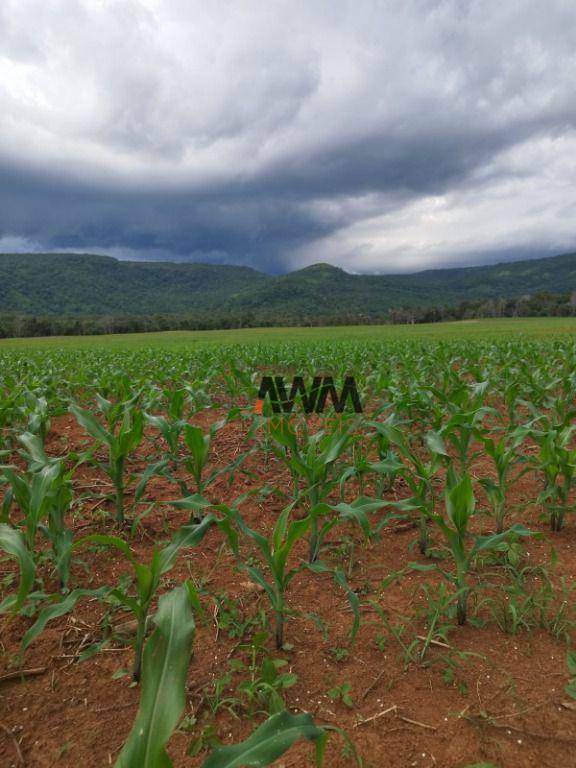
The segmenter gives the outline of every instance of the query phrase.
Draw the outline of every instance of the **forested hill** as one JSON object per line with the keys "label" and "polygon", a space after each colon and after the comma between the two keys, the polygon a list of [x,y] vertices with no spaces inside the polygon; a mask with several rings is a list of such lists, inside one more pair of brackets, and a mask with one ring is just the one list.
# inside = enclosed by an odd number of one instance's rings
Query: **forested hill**
{"label": "forested hill", "polygon": [[565,293],[576,289],[576,254],[478,267],[431,270],[405,275],[355,275],[326,264],[318,264],[281,276],[271,276],[247,267],[188,263],[120,261],[106,256],[78,254],[0,254],[0,314],[79,316],[124,316],[170,314],[208,314],[215,311],[219,316],[246,314],[263,320],[346,315],[351,316],[382,317],[393,308],[452,305],[462,301],[518,297],[543,291]]}

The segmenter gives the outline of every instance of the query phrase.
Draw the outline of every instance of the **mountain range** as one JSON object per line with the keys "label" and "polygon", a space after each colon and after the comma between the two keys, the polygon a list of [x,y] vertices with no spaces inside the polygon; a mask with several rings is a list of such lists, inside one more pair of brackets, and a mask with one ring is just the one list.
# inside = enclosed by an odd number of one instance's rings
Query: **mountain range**
{"label": "mountain range", "polygon": [[164,314],[203,314],[216,311],[220,315],[245,313],[268,321],[272,318],[313,318],[343,315],[371,318],[383,317],[393,308],[453,305],[462,301],[520,297],[538,292],[565,293],[576,289],[576,253],[484,266],[427,270],[410,274],[377,275],[351,274],[328,264],[317,264],[280,276],[271,276],[248,267],[189,263],[123,261],[107,256],[84,254],[35,254],[0,254],[0,315],[20,314],[40,316],[137,316]]}

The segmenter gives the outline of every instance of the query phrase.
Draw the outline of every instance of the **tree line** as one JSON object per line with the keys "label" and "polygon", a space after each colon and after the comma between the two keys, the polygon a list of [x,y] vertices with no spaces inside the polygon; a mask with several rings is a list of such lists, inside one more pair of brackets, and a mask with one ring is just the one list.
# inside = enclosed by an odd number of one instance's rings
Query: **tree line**
{"label": "tree line", "polygon": [[305,315],[297,316],[264,310],[235,313],[226,312],[221,314],[205,311],[180,315],[163,314],[147,315],[81,317],[72,316],[13,314],[0,315],[0,338],[52,336],[117,334],[177,330],[201,330],[236,329],[254,327],[361,325],[370,324],[417,324],[455,320],[508,317],[559,316],[576,316],[576,292],[559,294],[543,291],[535,294],[512,298],[465,300],[455,305],[414,307],[409,305],[394,308],[380,314],[366,314],[348,313],[342,310],[332,314]]}

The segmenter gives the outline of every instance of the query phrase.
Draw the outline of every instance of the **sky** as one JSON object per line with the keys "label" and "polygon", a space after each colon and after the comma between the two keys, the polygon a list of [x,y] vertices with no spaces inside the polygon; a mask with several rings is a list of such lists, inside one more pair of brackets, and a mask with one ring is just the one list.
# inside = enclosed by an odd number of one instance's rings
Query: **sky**
{"label": "sky", "polygon": [[275,274],[325,261],[356,273],[408,272],[437,267],[480,264],[576,251],[576,2],[569,0],[187,0],[2,0],[0,4],[0,252],[57,251],[100,253],[128,259],[159,259],[241,264]]}

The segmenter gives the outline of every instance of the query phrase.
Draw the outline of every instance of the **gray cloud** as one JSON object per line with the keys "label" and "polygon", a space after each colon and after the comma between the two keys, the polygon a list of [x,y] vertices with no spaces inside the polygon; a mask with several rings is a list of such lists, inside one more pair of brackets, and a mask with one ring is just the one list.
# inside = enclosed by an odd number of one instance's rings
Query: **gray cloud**
{"label": "gray cloud", "polygon": [[537,5],[529,0],[466,2],[462,0],[379,0],[241,2],[169,0],[4,0],[0,8],[0,248],[93,251],[129,258],[162,258],[241,263],[276,272],[322,259],[355,271],[399,271],[459,263],[475,263],[551,253],[576,246],[576,132],[576,7],[568,0]]}

